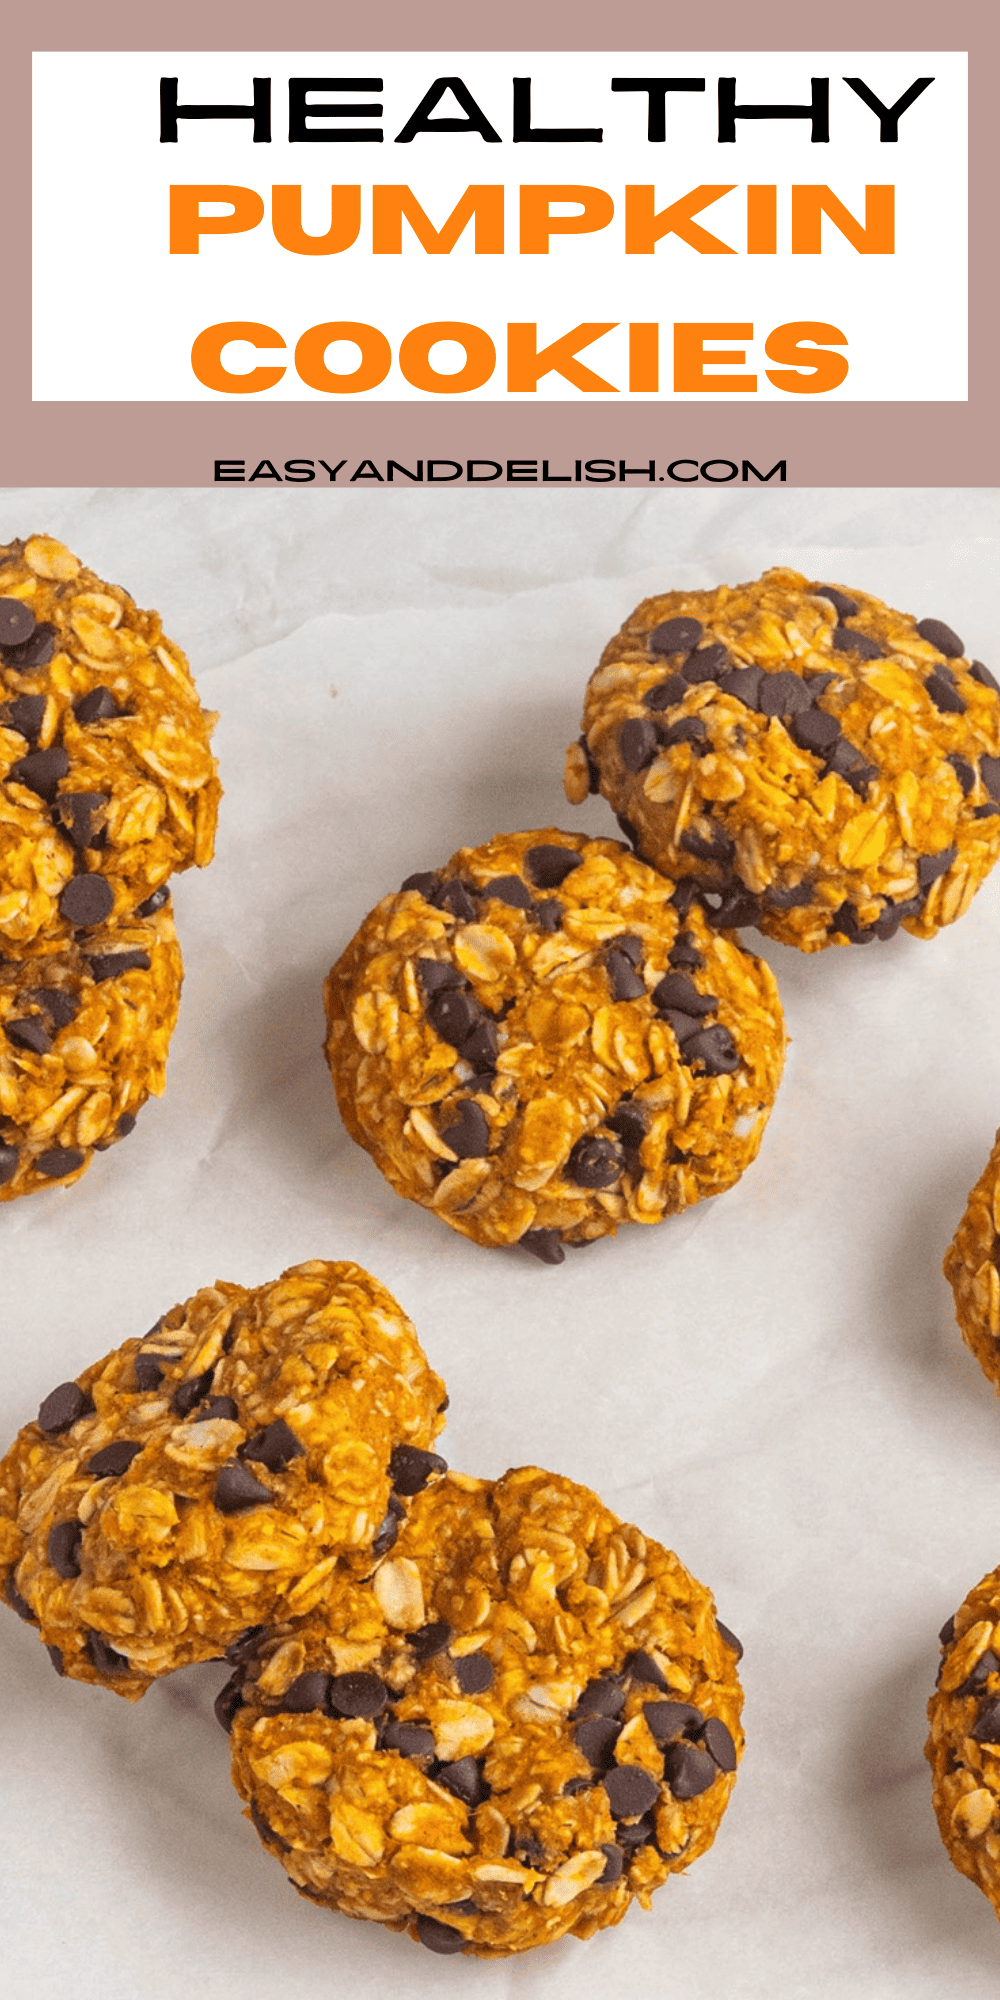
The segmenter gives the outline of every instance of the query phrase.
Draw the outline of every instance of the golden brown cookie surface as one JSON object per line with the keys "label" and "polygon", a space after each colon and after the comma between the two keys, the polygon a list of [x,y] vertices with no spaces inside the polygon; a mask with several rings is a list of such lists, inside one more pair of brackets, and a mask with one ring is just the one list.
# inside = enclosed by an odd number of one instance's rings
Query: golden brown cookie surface
{"label": "golden brown cookie surface", "polygon": [[156,1677],[188,1663],[217,1657],[250,1626],[309,1611],[340,1564],[371,1568],[373,1546],[391,1521],[394,1451],[429,1445],[443,1423],[444,1384],[428,1367],[411,1324],[388,1292],[357,1265],[317,1262],[298,1265],[255,1291],[220,1282],[173,1309],[141,1340],[132,1340],[49,1395],[0,1463],[0,1596],[38,1627],[59,1671],[137,1699]]}
{"label": "golden brown cookie surface", "polygon": [[928,1706],[930,1734],[925,1751],[933,1772],[933,1803],[942,1839],[954,1866],[978,1885],[1000,1916],[1000,1569],[983,1579],[941,1631],[942,1660],[937,1689]]}
{"label": "golden brown cookie surface", "polygon": [[202,709],[184,654],[163,634],[158,613],[140,610],[122,587],[102,581],[54,538],[38,535],[0,548],[0,948],[22,949],[34,940],[62,940],[134,911],[174,872],[211,860],[220,787],[208,740],[215,718]]}
{"label": "golden brown cookie surface", "polygon": [[756,1155],[781,1074],[785,1034],[775,983],[768,967],[709,925],[702,910],[619,843],[548,830],[499,836],[477,849],[461,849],[440,871],[416,877],[376,907],[330,973],[325,990],[328,1058],[345,1124],[399,1193],[422,1203],[461,1233],[490,1246],[519,1242],[548,1262],[562,1261],[562,1246],[612,1233],[625,1221],[652,1222],[732,1185]]}
{"label": "golden brown cookie surface", "polygon": [[557,1475],[526,1467],[492,1483],[453,1473],[417,1495],[395,1545],[366,1585],[335,1580],[329,1598],[297,1626],[265,1635],[220,1700],[221,1718],[231,1722],[234,1778],[262,1840],[304,1894],[345,1913],[403,1928],[434,1951],[499,1957],[572,1933],[584,1937],[615,1922],[709,1847],[730,1795],[742,1742],[736,1641],[717,1623],[712,1598],[672,1554],[617,1519],[594,1494]]}
{"label": "golden brown cookie surface", "polygon": [[917,621],[864,592],[810,582],[792,569],[771,569],[756,583],[658,596],[642,602],[608,646],[586,692],[582,739],[567,752],[566,790],[573,803],[600,788],[647,859],[672,878],[694,877],[710,892],[722,923],[757,924],[764,933],[805,950],[888,937],[900,927],[927,938],[962,914],[1000,852],[1000,690],[990,670],[965,658],[961,639],[937,618]]}
{"label": "golden brown cookie surface", "polygon": [[1000,1389],[1000,1135],[999,1131],[985,1169],[970,1194],[963,1217],[944,1259],[943,1271],[952,1287],[958,1324],[963,1338],[990,1380]]}

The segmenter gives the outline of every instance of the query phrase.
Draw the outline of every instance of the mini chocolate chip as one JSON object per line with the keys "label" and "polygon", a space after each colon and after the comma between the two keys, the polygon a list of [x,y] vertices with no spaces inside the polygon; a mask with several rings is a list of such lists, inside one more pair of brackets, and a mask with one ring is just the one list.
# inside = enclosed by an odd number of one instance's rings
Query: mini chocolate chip
{"label": "mini chocolate chip", "polygon": [[290,1851],[289,1843],[276,1833],[254,1802],[250,1804],[250,1817],[262,1841],[276,1846],[279,1851],[286,1853]]}
{"label": "mini chocolate chip", "polygon": [[599,1850],[607,1856],[605,1867],[594,1886],[609,1886],[620,1879],[624,1866],[624,1854],[622,1848],[614,1843],[599,1843]]}
{"label": "mini chocolate chip", "polygon": [[653,761],[658,749],[658,738],[656,726],[649,717],[626,719],[620,726],[618,739],[621,758],[626,770],[632,773],[637,773],[645,768]]}
{"label": "mini chocolate chip", "polygon": [[186,1417],[204,1399],[211,1387],[214,1373],[214,1367],[210,1367],[198,1376],[181,1382],[173,1394],[171,1405],[173,1411],[181,1417]]}
{"label": "mini chocolate chip", "polygon": [[416,972],[425,998],[446,989],[465,988],[468,983],[463,973],[450,962],[419,958],[416,962]]}
{"label": "mini chocolate chip", "polygon": [[535,914],[543,931],[551,934],[561,929],[565,907],[556,898],[542,899],[535,905]]}
{"label": "mini chocolate chip", "polygon": [[113,1675],[129,1670],[130,1663],[127,1657],[113,1648],[107,1639],[95,1631],[89,1629],[86,1634],[86,1645],[92,1664],[98,1672]]}
{"label": "mini chocolate chip", "polygon": [[922,888],[926,888],[946,873],[957,856],[957,847],[953,845],[933,855],[924,855],[919,857],[917,870],[919,883]]}
{"label": "mini chocolate chip", "polygon": [[242,1679],[239,1673],[233,1673],[214,1699],[213,1708],[216,1719],[227,1734],[231,1733],[232,1723],[235,1715],[244,1705],[242,1694]]}
{"label": "mini chocolate chip", "polygon": [[47,1178],[54,1180],[64,1178],[78,1170],[84,1163],[86,1155],[81,1149],[54,1147],[37,1156],[34,1163],[36,1168]]}
{"label": "mini chocolate chip", "polygon": [[793,716],[790,726],[790,733],[799,747],[815,754],[825,756],[832,748],[841,733],[837,719],[826,711],[813,707]]}
{"label": "mini chocolate chip", "polygon": [[947,624],[935,619],[925,619],[918,622],[916,628],[917,632],[922,639],[948,658],[960,658],[964,653],[964,646],[962,641]]}
{"label": "mini chocolate chip", "polygon": [[83,1417],[94,1412],[94,1404],[91,1397],[74,1381],[68,1381],[59,1385],[44,1398],[39,1408],[37,1420],[42,1431],[51,1436],[63,1434]]}
{"label": "mini chocolate chip", "polygon": [[550,1265],[558,1265],[564,1261],[565,1253],[559,1231],[552,1229],[534,1229],[524,1233],[518,1241],[518,1247],[523,1248],[540,1261]]}
{"label": "mini chocolate chip", "polygon": [[410,1445],[402,1444],[394,1447],[390,1455],[389,1466],[390,1481],[394,1490],[405,1497],[410,1497],[422,1491],[435,1472],[444,1472],[447,1468],[447,1461],[438,1454]]}
{"label": "mini chocolate chip", "polygon": [[642,938],[636,934],[622,933],[615,936],[610,942],[611,947],[623,955],[633,967],[638,967],[643,963],[645,947]]}
{"label": "mini chocolate chip", "polygon": [[949,1648],[953,1644],[955,1635],[955,1617],[953,1613],[946,1621],[939,1632],[939,1640],[942,1647]]}
{"label": "mini chocolate chip", "polygon": [[620,1147],[612,1140],[596,1135],[587,1135],[577,1141],[567,1159],[565,1170],[567,1177],[578,1185],[590,1189],[602,1189],[611,1187],[619,1180],[624,1167],[624,1160]]}
{"label": "mini chocolate chip", "polygon": [[193,1424],[200,1424],[208,1421],[221,1420],[232,1422],[239,1422],[239,1411],[236,1402],[230,1397],[222,1395],[211,1398],[197,1409],[192,1420]]}
{"label": "mini chocolate chip", "polygon": [[485,898],[500,901],[508,906],[529,911],[533,906],[533,899],[527,886],[519,876],[507,875],[491,879],[481,886],[479,893]]}
{"label": "mini chocolate chip", "polygon": [[875,934],[880,940],[887,941],[895,936],[905,919],[918,913],[922,906],[923,896],[919,896],[897,904],[888,899],[873,927]]}
{"label": "mini chocolate chip", "polygon": [[525,853],[523,865],[537,887],[545,889],[556,889],[565,881],[568,875],[580,865],[583,857],[573,849],[552,844],[543,844],[531,848]]}
{"label": "mini chocolate chip", "polygon": [[975,819],[995,816],[1000,810],[1000,804],[994,803],[983,803],[973,808],[972,817]]}
{"label": "mini chocolate chip", "polygon": [[46,1011],[56,1033],[69,1024],[79,1012],[81,1001],[65,988],[41,988],[31,994],[30,998]]}
{"label": "mini chocolate chip", "polygon": [[16,598],[0,597],[0,646],[15,646],[23,644],[30,636],[35,626],[35,616],[29,605],[22,600]]}
{"label": "mini chocolate chip", "polygon": [[641,1817],[655,1804],[659,1796],[659,1787],[653,1777],[638,1765],[616,1766],[604,1776],[603,1781],[613,1815],[616,1819],[629,1819]]}
{"label": "mini chocolate chip", "polygon": [[642,1649],[638,1649],[629,1656],[625,1662],[624,1671],[633,1681],[654,1686],[664,1691],[668,1689],[668,1684],[661,1670],[649,1653]]}
{"label": "mini chocolate chip", "polygon": [[454,1630],[445,1620],[436,1620],[426,1624],[407,1635],[407,1641],[417,1661],[422,1664],[447,1650],[454,1635]]}
{"label": "mini chocolate chip", "polygon": [[377,1558],[385,1555],[394,1545],[398,1537],[399,1525],[397,1518],[391,1513],[387,1512],[377,1529],[372,1544],[372,1552]]}
{"label": "mini chocolate chip", "polygon": [[875,936],[874,926],[866,927],[860,925],[855,906],[846,898],[831,918],[829,928],[832,934],[840,934],[845,936],[853,943],[863,944],[872,941]]}
{"label": "mini chocolate chip", "polygon": [[708,1718],[701,1734],[701,1740],[709,1754],[720,1769],[725,1772],[732,1772],[738,1767],[734,1742],[729,1729],[721,1719],[715,1716]]}
{"label": "mini chocolate chip", "polygon": [[760,916],[760,900],[740,883],[731,883],[725,889],[714,906],[705,898],[706,915],[716,929],[728,928],[736,929],[755,924]]}
{"label": "mini chocolate chip", "polygon": [[401,884],[400,892],[413,891],[418,893],[427,898],[436,886],[438,878],[434,872],[424,871],[409,875]]}
{"label": "mini chocolate chip", "polygon": [[989,669],[981,661],[973,660],[968,669],[970,675],[981,685],[990,689],[1000,695],[1000,683]]}
{"label": "mini chocolate chip", "polygon": [[639,846],[639,834],[632,821],[620,813],[616,813],[615,818],[619,828],[623,833],[628,843],[637,850]]}
{"label": "mini chocolate chip", "polygon": [[991,1674],[1000,1671],[1000,1657],[989,1647],[980,1657],[964,1682],[954,1692],[962,1698],[981,1689]]}
{"label": "mini chocolate chip", "polygon": [[684,1063],[692,1069],[696,1064],[710,1076],[730,1074],[739,1069],[740,1057],[729,1030],[719,1022],[701,1030],[684,1043]]}
{"label": "mini chocolate chip", "polygon": [[651,997],[658,1011],[669,1009],[678,1009],[694,1017],[707,1016],[719,1005],[716,996],[701,994],[690,979],[680,972],[673,971],[662,978],[653,990]]}
{"label": "mini chocolate chip", "polygon": [[455,1677],[462,1692],[467,1695],[471,1695],[484,1692],[491,1687],[494,1679],[494,1666],[489,1657],[483,1652],[476,1652],[454,1659],[453,1666]]}
{"label": "mini chocolate chip", "polygon": [[48,749],[32,751],[12,766],[8,774],[10,779],[24,786],[49,803],[55,802],[59,781],[69,772],[69,759],[65,749],[57,745]]}
{"label": "mini chocolate chip", "polygon": [[808,685],[801,676],[791,671],[782,670],[775,672],[764,672],[761,676],[756,705],[759,711],[768,717],[780,717],[789,716],[809,708],[813,699]]}
{"label": "mini chocolate chip", "polygon": [[698,743],[708,742],[708,728],[701,716],[684,716],[672,725],[658,725],[658,735],[660,743],[665,749],[684,742]]}
{"label": "mini chocolate chip", "polygon": [[673,674],[651,688],[642,696],[643,704],[651,711],[658,712],[680,704],[688,691],[689,684],[681,674]]}
{"label": "mini chocolate chip", "polygon": [[720,826],[712,826],[707,834],[689,826],[681,835],[679,844],[681,849],[697,859],[725,866],[732,861],[735,851],[734,843]]}
{"label": "mini chocolate chip", "polygon": [[645,1703],[643,1713],[648,1727],[655,1741],[661,1746],[684,1735],[692,1735],[702,1732],[705,1719],[699,1709],[691,1704],[672,1700]]}
{"label": "mini chocolate chip", "polygon": [[982,755],[979,761],[980,774],[985,788],[993,801],[1000,802],[1000,758],[987,755]]}
{"label": "mini chocolate chip", "polygon": [[178,1357],[174,1355],[146,1350],[135,1355],[133,1366],[136,1386],[141,1393],[149,1393],[157,1389],[161,1383],[164,1372]]}
{"label": "mini chocolate chip", "polygon": [[694,617],[678,616],[661,623],[647,634],[647,643],[650,651],[659,654],[691,653],[703,633],[703,625]]}
{"label": "mini chocolate chip", "polygon": [[459,1051],[482,1019],[482,1013],[478,1003],[469,991],[448,985],[433,993],[426,1010],[430,1023],[441,1038]]}
{"label": "mini chocolate chip", "polygon": [[832,637],[832,645],[834,650],[854,655],[862,659],[871,659],[884,657],[881,645],[873,638],[862,632],[855,631],[844,625],[838,625],[834,630]]}
{"label": "mini chocolate chip", "polygon": [[701,901],[701,890],[697,881],[691,877],[680,880],[668,900],[682,922],[686,919],[693,905]]}
{"label": "mini chocolate chip", "polygon": [[655,1820],[652,1813],[648,1813],[631,1825],[617,1824],[616,1831],[619,1843],[626,1852],[632,1851],[655,1840]]}
{"label": "mini chocolate chip", "polygon": [[469,1948],[469,1940],[465,1939],[461,1932],[429,1915],[421,1914],[416,1917],[415,1927],[419,1941],[430,1950],[441,1955],[453,1955],[462,1953]]}
{"label": "mini chocolate chip", "polygon": [[637,1153],[642,1144],[647,1130],[646,1115],[642,1107],[629,1099],[621,1102],[605,1121],[609,1129],[615,1133],[627,1152]]}
{"label": "mini chocolate chip", "polygon": [[749,709],[756,709],[758,705],[758,697],[761,681],[766,677],[759,667],[751,666],[742,668],[734,668],[722,676],[718,684],[721,693],[739,700]]}
{"label": "mini chocolate chip", "polygon": [[258,1642],[268,1629],[265,1624],[257,1624],[244,1629],[226,1648],[224,1657],[231,1665],[242,1665],[253,1656]]}
{"label": "mini chocolate chip", "polygon": [[106,920],[114,906],[114,892],[106,878],[98,873],[85,873],[73,876],[63,889],[59,898],[59,911],[73,927],[91,928]]}
{"label": "mini chocolate chip", "polygon": [[827,599],[832,603],[840,618],[846,618],[855,615],[859,609],[856,601],[835,587],[828,585],[814,587],[812,594]]}
{"label": "mini chocolate chip", "polygon": [[96,984],[121,976],[127,972],[138,969],[149,970],[151,961],[148,953],[139,949],[103,954],[96,954],[88,957],[87,965]]}
{"label": "mini chocolate chip", "polygon": [[697,946],[691,933],[686,931],[680,931],[668,954],[668,961],[675,969],[699,969],[704,963],[704,956]]}
{"label": "mini chocolate chip", "polygon": [[599,792],[600,784],[600,775],[598,767],[590,750],[585,733],[578,738],[578,744],[585,756],[588,774],[588,793],[593,796]]}
{"label": "mini chocolate chip", "polygon": [[483,1018],[461,1044],[460,1055],[476,1070],[489,1071],[495,1069],[499,1048],[499,1040],[495,1023],[492,1019]]}
{"label": "mini chocolate chip", "polygon": [[23,673],[48,664],[56,651],[56,626],[50,622],[44,621],[38,623],[28,638],[19,646],[3,646],[4,663],[17,672]]}
{"label": "mini chocolate chip", "polygon": [[809,906],[813,900],[814,890],[810,883],[806,881],[786,887],[772,886],[765,890],[762,897],[766,908],[780,910]]}
{"label": "mini chocolate chip", "polygon": [[472,1099],[463,1099],[457,1108],[457,1117],[440,1131],[441,1140],[461,1159],[483,1157],[488,1153],[489,1141],[489,1126],[482,1108]]}
{"label": "mini chocolate chip", "polygon": [[605,963],[613,999],[622,1002],[645,997],[646,988],[643,979],[623,953],[612,947],[606,952]]}
{"label": "mini chocolate chip", "polygon": [[83,1467],[84,1474],[97,1478],[122,1476],[143,1448],[142,1442],[122,1439],[113,1442],[99,1450]]}
{"label": "mini chocolate chip", "polygon": [[80,1555],[83,1527],[79,1520],[71,1519],[56,1523],[49,1532],[47,1543],[47,1559],[60,1577],[70,1579],[78,1577],[81,1572]]}
{"label": "mini chocolate chip", "polygon": [[441,1906],[447,1909],[460,1913],[471,1915],[479,1915],[479,1905],[471,1898],[463,1898]]}
{"label": "mini chocolate chip", "polygon": [[64,1674],[64,1660],[61,1648],[55,1645],[47,1645],[46,1650],[56,1673],[61,1678]]}
{"label": "mini chocolate chip", "polygon": [[685,1741],[668,1743],[664,1752],[664,1779],[677,1800],[686,1800],[697,1796],[709,1788],[716,1778],[718,1768],[712,1758],[704,1751]]}
{"label": "mini chocolate chip", "polygon": [[689,684],[698,684],[711,680],[718,681],[723,674],[732,668],[733,663],[724,645],[719,642],[712,642],[707,646],[690,653],[681,670],[684,680]]}
{"label": "mini chocolate chip", "polygon": [[19,1159],[17,1149],[0,1140],[0,1185],[5,1185],[12,1180],[17,1170]]}
{"label": "mini chocolate chip", "polygon": [[948,756],[946,760],[953,768],[964,795],[968,795],[973,790],[975,783],[975,769],[967,760],[957,753],[953,753]]}
{"label": "mini chocolate chip", "polygon": [[5,1600],[7,1604],[21,1620],[34,1626],[38,1625],[38,1620],[30,1605],[17,1589],[12,1579],[8,1576]]}
{"label": "mini chocolate chip", "polygon": [[99,844],[101,830],[93,824],[109,802],[107,795],[96,793],[61,793],[55,802],[59,821],[68,833],[73,844],[80,849],[86,849]]}
{"label": "mini chocolate chip", "polygon": [[52,1040],[45,1023],[40,1016],[33,1016],[8,1021],[4,1026],[5,1037],[15,1046],[36,1054],[43,1054],[51,1050]]}
{"label": "mini chocolate chip", "polygon": [[261,1463],[273,1472],[282,1471],[294,1459],[305,1454],[305,1447],[286,1422],[279,1418],[252,1436],[243,1447],[242,1457]]}
{"label": "mini chocolate chip", "polygon": [[1000,1743],[1000,1699],[995,1698],[987,1700],[981,1710],[978,1717],[970,1732],[974,1740],[993,1744]]}
{"label": "mini chocolate chip", "polygon": [[136,909],[136,916],[144,919],[156,914],[169,900],[170,892],[168,884],[163,884],[158,888],[142,903]]}
{"label": "mini chocolate chip", "polygon": [[408,1758],[433,1757],[435,1753],[435,1742],[432,1730],[406,1721],[400,1721],[393,1717],[388,1720],[381,1734],[381,1746]]}
{"label": "mini chocolate chip", "polygon": [[620,1679],[609,1674],[602,1674],[592,1679],[587,1683],[577,1701],[574,1713],[577,1717],[595,1715],[606,1718],[619,1717],[625,1704],[625,1690]]}
{"label": "mini chocolate chip", "polygon": [[838,775],[860,796],[865,796],[869,784],[878,775],[876,767],[868,763],[857,749],[841,736],[835,743],[827,758],[827,769]]}
{"label": "mini chocolate chip", "polygon": [[36,744],[45,714],[48,699],[43,695],[23,695],[0,708],[0,720],[4,726],[12,729],[24,736],[29,743]]}
{"label": "mini chocolate chip", "polygon": [[458,879],[449,879],[439,885],[432,893],[428,899],[434,907],[447,910],[460,922],[470,922],[475,920],[477,913],[475,903],[468,887]]}
{"label": "mini chocolate chip", "polygon": [[473,1807],[478,1805],[489,1796],[489,1788],[484,1778],[481,1763],[470,1755],[448,1763],[441,1764],[435,1774],[436,1782],[443,1785],[466,1804]]}
{"label": "mini chocolate chip", "polygon": [[813,673],[804,668],[806,680],[810,695],[814,702],[830,685],[842,681],[843,676],[831,671]]}
{"label": "mini chocolate chip", "polygon": [[[513,1839],[513,1850],[526,1867],[537,1867],[545,1861],[546,1853],[543,1844],[532,1836],[515,1832]],[[591,1789],[591,1780],[585,1779],[581,1781],[570,1781],[575,1783],[582,1782],[583,1788]],[[567,1788],[563,1787],[564,1794]]]}
{"label": "mini chocolate chip", "polygon": [[966,704],[957,690],[941,672],[930,675],[924,684],[927,692],[938,710],[945,713],[965,714]]}
{"label": "mini chocolate chip", "polygon": [[217,1475],[213,1493],[213,1503],[218,1511],[227,1516],[273,1502],[274,1497],[269,1489],[258,1481],[246,1467],[238,1462],[231,1462],[222,1466]]}
{"label": "mini chocolate chip", "polygon": [[109,688],[102,684],[98,684],[77,700],[74,704],[74,715],[78,723],[85,725],[117,717],[120,713],[116,699]]}
{"label": "mini chocolate chip", "polygon": [[574,1734],[577,1747],[586,1758],[595,1772],[606,1772],[613,1763],[615,1745],[622,1729],[621,1721],[613,1717],[600,1714],[591,1714],[583,1717],[576,1726]]}
{"label": "mini chocolate chip", "polygon": [[388,1691],[381,1677],[371,1672],[350,1671],[330,1677],[327,1700],[333,1713],[349,1718],[371,1719],[383,1712],[389,1701]]}

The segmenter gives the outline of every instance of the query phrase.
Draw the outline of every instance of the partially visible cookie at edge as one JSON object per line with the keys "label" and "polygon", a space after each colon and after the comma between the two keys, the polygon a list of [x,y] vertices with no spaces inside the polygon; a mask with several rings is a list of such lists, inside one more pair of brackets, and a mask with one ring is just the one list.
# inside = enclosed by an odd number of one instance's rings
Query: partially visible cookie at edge
{"label": "partially visible cookie at edge", "polygon": [[930,1733],[925,1752],[933,1772],[933,1804],[941,1837],[954,1866],[980,1888],[1000,1917],[1000,1570],[994,1570],[973,1589],[940,1633],[942,1655],[937,1688],[928,1705]]}
{"label": "partially visible cookie at edge", "polygon": [[1000,1390],[1000,1135],[999,1131],[983,1172],[969,1195],[966,1208],[944,1259],[943,1270],[953,1290],[957,1320],[963,1339],[990,1380]]}

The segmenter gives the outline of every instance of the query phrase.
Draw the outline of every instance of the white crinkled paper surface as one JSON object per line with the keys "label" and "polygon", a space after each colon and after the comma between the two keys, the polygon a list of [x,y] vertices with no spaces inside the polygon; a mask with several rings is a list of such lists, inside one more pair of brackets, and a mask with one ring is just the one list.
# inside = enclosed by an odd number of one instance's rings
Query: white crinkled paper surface
{"label": "white crinkled paper surface", "polygon": [[442,1449],[455,1467],[486,1476],[535,1461],[593,1487],[713,1588],[721,1616],[745,1641],[747,1757],[713,1851],[615,1930],[499,1964],[437,1958],[406,1939],[299,1900],[240,1812],[211,1703],[228,1670],[205,1666],[161,1683],[134,1709],[103,1691],[57,1680],[32,1630],[0,1611],[0,1889],[5,1991],[17,2000],[313,1999],[320,1995],[535,1995],[551,2000],[781,1999],[995,2000],[1000,1942],[990,1905],[951,1868],[937,1835],[922,1748],[940,1624],[1000,1555],[1000,1403],[961,1344],[939,1264],[1000,1120],[1000,874],[942,936],[803,956],[745,935],[775,967],[793,1042],[761,1158],[732,1193],[652,1229],[629,1228],[547,1269],[521,1253],[483,1251],[396,1197],[342,1130],[322,1053],[322,978],[370,907],[405,877],[499,831],[554,825],[615,834],[603,800],[570,809],[560,789],[563,748],[578,732],[584,685],[605,643],[643,594],[744,580],[779,562],[952,624],[972,654],[1000,671],[996,491],[645,492],[31,491],[0,494],[0,541],[44,529],[162,615],[220,720],[215,740],[225,786],[216,863],[176,881],[176,920],[188,970],[164,1096],[78,1184],[0,1207],[0,1448],[54,1387],[216,1276],[253,1285],[308,1257],[355,1259],[397,1294],[452,1395]]}

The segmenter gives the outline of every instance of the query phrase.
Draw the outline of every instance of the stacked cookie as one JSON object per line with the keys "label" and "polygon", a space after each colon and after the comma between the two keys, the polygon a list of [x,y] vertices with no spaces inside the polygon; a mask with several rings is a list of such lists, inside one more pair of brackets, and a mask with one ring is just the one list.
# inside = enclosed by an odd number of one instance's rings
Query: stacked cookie
{"label": "stacked cookie", "polygon": [[710,1846],[732,1789],[742,1744],[737,1640],[717,1621],[712,1597],[671,1553],[619,1521],[592,1492],[532,1467],[493,1482],[451,1472],[433,1449],[448,1400],[399,1304],[358,1266],[315,1261],[254,1290],[220,1282],[170,1310],[152,1330],[51,1391],[0,1464],[0,1597],[41,1634],[57,1672],[139,1699],[154,1679],[195,1661],[226,1657],[234,1670],[216,1705],[232,1736],[233,1778],[260,1838],[304,1895],[333,1909],[402,1929],[434,1951],[492,1957],[610,1926]]}
{"label": "stacked cookie", "polygon": [[139,610],[122,587],[102,582],[57,540],[40,534],[0,548],[0,1200],[77,1179],[95,1154],[130,1133],[144,1101],[164,1088],[165,1059],[179,1004],[182,964],[168,897],[172,873],[211,860],[220,788],[208,740],[215,718],[201,708],[184,654],[163,635],[158,613]]}

